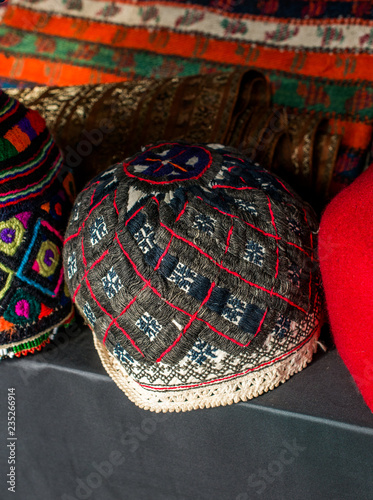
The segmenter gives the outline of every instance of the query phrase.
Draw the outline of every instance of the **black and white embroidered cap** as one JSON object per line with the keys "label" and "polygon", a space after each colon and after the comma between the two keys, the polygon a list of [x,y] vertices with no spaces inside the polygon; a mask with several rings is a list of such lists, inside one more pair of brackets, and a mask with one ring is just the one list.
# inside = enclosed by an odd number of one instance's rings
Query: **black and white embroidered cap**
{"label": "black and white embroidered cap", "polygon": [[277,386],[306,366],[315,351],[322,321],[321,289],[316,254],[317,219],[313,211],[280,179],[253,163],[236,150],[215,144],[197,145],[163,142],[151,146],[94,178],[78,196],[69,224],[64,245],[65,275],[73,300],[93,331],[95,344],[107,372],[134,403],[143,408],[155,411],[181,411],[228,404],[253,398]]}

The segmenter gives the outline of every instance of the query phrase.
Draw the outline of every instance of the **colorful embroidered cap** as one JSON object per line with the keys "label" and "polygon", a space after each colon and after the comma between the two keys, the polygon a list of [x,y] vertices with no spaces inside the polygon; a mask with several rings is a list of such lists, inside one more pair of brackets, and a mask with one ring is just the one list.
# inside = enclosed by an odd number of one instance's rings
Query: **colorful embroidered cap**
{"label": "colorful embroidered cap", "polygon": [[64,284],[62,254],[63,234],[74,197],[74,183],[71,174],[64,169],[60,153],[48,131],[44,119],[35,111],[27,108],[0,90],[0,358],[18,356],[39,350],[49,339],[56,327],[70,318],[72,314],[72,305],[67,288]]}
{"label": "colorful embroidered cap", "polygon": [[191,145],[165,142],[150,146],[95,178],[78,196],[68,226],[64,248],[65,275],[73,300],[93,331],[95,344],[105,368],[120,388],[140,407],[156,411],[181,411],[245,401],[279,385],[310,362],[315,349],[322,321],[322,307],[319,273],[315,252],[318,224],[314,212],[283,182],[246,158],[238,151],[219,145]]}

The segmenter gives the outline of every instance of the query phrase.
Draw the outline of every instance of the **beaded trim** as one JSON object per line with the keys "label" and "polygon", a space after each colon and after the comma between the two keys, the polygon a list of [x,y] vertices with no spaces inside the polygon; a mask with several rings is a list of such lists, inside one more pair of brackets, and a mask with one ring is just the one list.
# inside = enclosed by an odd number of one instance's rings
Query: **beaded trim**
{"label": "beaded trim", "polygon": [[9,358],[25,356],[29,354],[32,354],[39,350],[55,338],[60,326],[67,328],[75,321],[75,311],[73,306],[68,316],[51,330],[41,333],[39,333],[26,341],[10,344],[4,347],[0,348],[0,361],[5,358]]}

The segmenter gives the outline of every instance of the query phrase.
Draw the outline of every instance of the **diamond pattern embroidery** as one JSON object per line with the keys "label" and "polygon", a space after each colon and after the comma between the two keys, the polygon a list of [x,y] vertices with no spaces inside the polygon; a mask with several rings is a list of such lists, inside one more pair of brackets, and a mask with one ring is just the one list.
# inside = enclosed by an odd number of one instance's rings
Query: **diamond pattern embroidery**
{"label": "diamond pattern embroidery", "polygon": [[86,318],[89,322],[92,327],[95,325],[96,321],[96,317],[90,306],[88,302],[86,302],[83,308],[83,312]]}
{"label": "diamond pattern embroidery", "polygon": [[294,234],[298,236],[301,236],[301,229],[299,224],[296,220],[288,218],[288,223],[289,227]]}
{"label": "diamond pattern embroidery", "polygon": [[241,319],[245,311],[246,303],[242,301],[236,297],[230,296],[222,312],[222,316],[229,321],[237,325]]}
{"label": "diamond pattern embroidery", "polygon": [[218,350],[213,347],[205,341],[198,339],[189,352],[187,357],[196,363],[200,365],[209,358],[214,358],[218,357],[213,353]]}
{"label": "diamond pattern embroidery", "polygon": [[92,225],[90,227],[90,237],[92,246],[95,246],[104,236],[108,234],[107,228],[104,220],[102,216],[96,218]]}
{"label": "diamond pattern embroidery", "polygon": [[278,320],[275,326],[274,333],[277,337],[282,338],[286,335],[290,328],[290,319],[285,317],[281,315]]}
{"label": "diamond pattern embroidery", "polygon": [[249,240],[246,245],[245,253],[244,255],[244,259],[252,263],[261,267],[263,264],[263,260],[265,252],[265,250],[263,246],[256,242],[251,240]]}
{"label": "diamond pattern embroidery", "polygon": [[127,364],[129,363],[133,364],[135,362],[133,358],[118,344],[115,346],[114,353],[114,354],[120,362]]}
{"label": "diamond pattern embroidery", "polygon": [[79,202],[74,205],[72,212],[72,219],[73,221],[77,221],[79,217],[79,208],[81,203]]}
{"label": "diamond pattern embroidery", "polygon": [[187,292],[189,292],[190,288],[194,281],[197,277],[197,274],[188,267],[183,264],[179,262],[174,270],[168,279],[176,284],[178,287]]}
{"label": "diamond pattern embroidery", "polygon": [[145,223],[143,227],[133,235],[139,246],[141,251],[145,254],[149,252],[154,246],[155,245],[154,240],[154,232],[152,228],[149,224]]}
{"label": "diamond pattern embroidery", "polygon": [[68,258],[68,263],[67,267],[68,273],[68,277],[70,280],[77,271],[76,256],[75,252],[73,252]]}
{"label": "diamond pattern embroidery", "polygon": [[298,265],[292,264],[291,265],[288,272],[289,279],[293,285],[299,287],[300,285],[300,281],[301,269],[297,266]]}
{"label": "diamond pattern embroidery", "polygon": [[202,231],[211,235],[212,235],[215,229],[215,220],[212,218],[206,215],[201,214],[197,214],[194,219],[193,226],[193,228],[198,229],[196,230]]}
{"label": "diamond pattern embroidery", "polygon": [[123,288],[123,285],[119,277],[115,271],[113,267],[111,267],[107,275],[102,278],[102,281],[105,292],[109,299],[111,299],[118,293],[121,288]]}
{"label": "diamond pattern embroidery", "polygon": [[136,322],[136,326],[148,336],[151,341],[155,339],[157,334],[161,331],[162,325],[153,317],[146,311]]}
{"label": "diamond pattern embroidery", "polygon": [[258,215],[256,208],[253,204],[250,204],[250,203],[243,200],[237,199],[239,200],[235,200],[235,205],[239,208],[248,212],[254,215]]}
{"label": "diamond pattern embroidery", "polygon": [[[144,209],[151,193],[158,194],[157,186],[141,191],[144,181],[160,184],[167,178],[180,182],[180,173],[171,169],[168,151],[160,151],[154,168],[154,158],[147,155],[137,164],[128,164],[127,170],[133,176],[137,167],[144,165],[145,169],[129,194],[132,209],[127,221],[127,229],[120,238],[120,246],[130,271],[126,275],[117,262],[118,254],[112,254],[112,264],[98,263],[97,252],[91,253],[98,265],[92,275],[92,284],[97,304],[103,302],[102,308],[111,311],[109,300],[115,305],[115,316],[132,296],[136,305],[124,321],[128,340],[121,340],[129,352],[116,345],[115,354],[126,366],[126,370],[132,374],[139,373],[146,380],[154,375],[146,373],[150,362],[166,377],[173,363],[179,363],[177,377],[188,379],[189,374],[185,374],[184,369],[192,364],[193,378],[203,372],[202,368],[206,363],[212,365],[225,364],[228,355],[234,357],[239,350],[237,345],[248,347],[252,339],[263,329],[263,335],[256,336],[259,343],[270,330],[277,342],[288,343],[299,333],[289,334],[288,322],[283,318],[277,323],[279,314],[266,314],[279,306],[281,299],[288,302],[295,296],[295,305],[300,311],[309,306],[303,296],[308,296],[308,291],[299,290],[300,300],[293,285],[286,289],[283,297],[278,292],[272,308],[271,272],[277,258],[276,273],[287,271],[278,265],[286,244],[291,244],[286,249],[286,257],[302,266],[303,260],[298,247],[283,236],[283,245],[278,246],[273,239],[265,238],[266,232],[277,233],[276,226],[285,223],[290,234],[291,218],[298,219],[301,229],[305,222],[298,211],[290,212],[288,221],[281,210],[272,211],[270,197],[276,188],[258,173],[258,179],[249,173],[240,180],[241,165],[236,171],[225,166],[221,169],[222,186],[232,186],[232,190],[227,190],[226,197],[222,187],[217,190],[207,190],[208,179],[200,190],[191,191],[193,197],[198,192],[209,208],[199,210],[197,205],[188,205],[188,187],[172,189],[158,196],[158,202],[168,204],[167,210],[174,215],[184,213],[190,217],[189,226],[197,235],[197,242],[190,236],[193,247],[198,248],[193,259],[190,247],[180,242],[188,239],[169,230],[176,238],[172,246],[165,228],[159,236],[157,226]],[[108,218],[108,207],[113,204],[113,197],[107,197],[107,205],[98,203],[106,196],[106,185],[112,188],[117,180],[108,180],[103,189],[95,188],[94,194],[97,198],[97,206],[89,221],[85,237],[90,239],[87,246],[101,247],[110,234],[111,222]],[[157,307],[152,308],[139,297],[133,295],[144,282],[143,288],[149,286],[153,268],[155,276],[151,286],[169,307],[165,306],[171,321],[169,327],[156,313]],[[197,304],[202,304],[206,309],[205,317],[211,320],[211,330],[204,340],[194,337],[196,330],[184,328],[189,316],[197,315],[200,309]],[[230,243],[232,250],[224,271],[227,281],[222,280],[217,287],[212,281],[224,267],[212,254],[210,234],[217,237],[228,251]],[[87,320],[96,329],[99,322],[99,310],[94,302],[84,296],[86,286],[77,297]],[[237,217],[239,206],[245,213],[238,217],[245,222],[247,213],[255,220],[260,213],[261,220],[247,226],[239,223],[241,229],[232,235],[232,217]],[[80,246],[78,237],[75,248],[76,260],[69,259],[69,276],[74,273],[78,264],[81,272]],[[262,182],[269,192],[267,206],[265,193],[256,197],[257,187],[251,191],[246,191],[254,179],[256,187]],[[292,268],[292,281],[303,283],[304,270]],[[195,154],[188,156],[185,163],[192,171],[197,164]],[[290,326],[297,329],[301,313],[293,312]],[[91,209],[94,205],[91,194],[87,192],[86,201]],[[128,287],[127,281],[132,275],[136,278],[136,285]],[[250,289],[244,285],[248,273],[250,277]],[[281,206],[281,197],[277,196],[274,207]],[[176,331],[166,331],[173,323],[178,327]],[[202,255],[208,258],[209,265],[204,266]],[[74,231],[69,240],[79,234],[74,224]],[[268,272],[265,276],[259,271],[265,266]],[[255,267],[258,271],[250,275],[249,268]],[[133,245],[142,251],[131,252]],[[235,198],[241,194],[245,197],[242,201]],[[241,264],[234,261],[235,256],[241,259]],[[256,305],[262,297],[262,308]],[[283,306],[282,311],[287,311],[291,306]],[[188,317],[181,316],[184,308]],[[131,332],[130,321],[136,328]],[[134,349],[143,354],[144,361]],[[3,238],[11,238],[6,231]],[[234,190],[241,187],[245,190],[241,192]],[[187,261],[181,255],[190,255]],[[231,281],[228,274],[236,276]],[[179,292],[185,292],[189,297],[183,296]],[[83,220],[83,213],[77,220]],[[163,369],[163,355],[166,361]],[[272,223],[273,229],[266,228]],[[288,200],[284,190],[283,197]],[[188,338],[179,342],[183,336]],[[212,261],[218,266],[213,268]],[[154,345],[162,340],[161,345]],[[263,221],[265,230],[261,229]],[[293,206],[289,198],[289,206]]]}

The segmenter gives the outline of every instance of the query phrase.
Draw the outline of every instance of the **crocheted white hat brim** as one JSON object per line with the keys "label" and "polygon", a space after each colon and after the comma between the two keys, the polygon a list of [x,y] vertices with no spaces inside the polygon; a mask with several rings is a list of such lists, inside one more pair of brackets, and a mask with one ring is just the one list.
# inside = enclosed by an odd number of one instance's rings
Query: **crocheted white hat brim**
{"label": "crocheted white hat brim", "polygon": [[253,370],[242,376],[219,383],[186,389],[149,390],[144,388],[129,376],[117,358],[111,354],[93,333],[94,343],[104,367],[108,374],[131,401],[141,408],[156,412],[179,412],[231,404],[252,399],[277,387],[288,380],[292,375],[298,373],[310,363],[316,350],[321,327],[320,322],[310,336],[308,341],[282,359],[274,362],[270,365]]}

